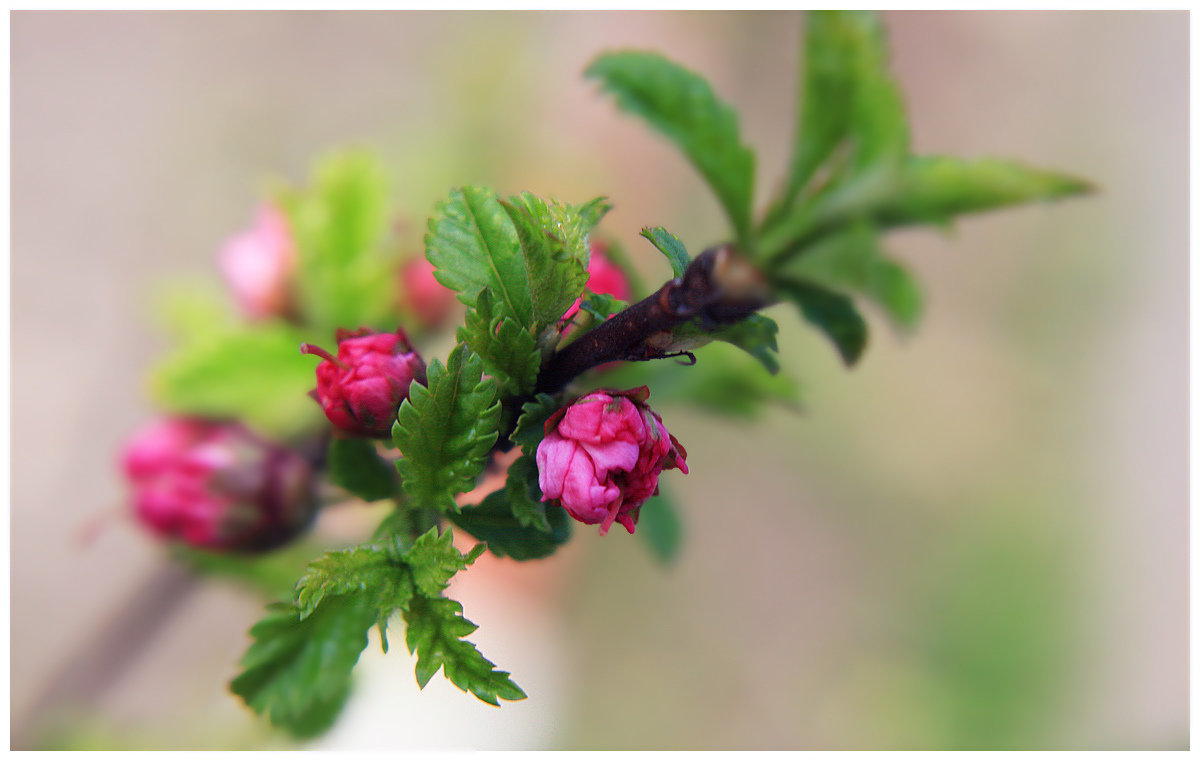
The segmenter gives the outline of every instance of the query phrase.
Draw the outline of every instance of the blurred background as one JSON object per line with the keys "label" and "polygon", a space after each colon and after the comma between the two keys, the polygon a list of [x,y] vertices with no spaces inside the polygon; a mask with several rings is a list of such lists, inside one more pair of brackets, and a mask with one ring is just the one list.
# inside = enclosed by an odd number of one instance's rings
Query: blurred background
{"label": "blurred background", "polygon": [[[689,453],[690,476],[664,476],[682,509],[686,546],[673,566],[659,566],[635,537],[582,530],[558,556],[531,564],[481,560],[451,591],[480,630],[471,638],[531,696],[494,710],[437,677],[419,694],[405,648],[368,646],[360,662],[358,691],[339,726],[309,747],[575,749],[1188,748],[1188,15],[1184,12],[885,13],[895,71],[907,96],[916,152],[1007,156],[1091,179],[1102,189],[1094,197],[967,218],[949,232],[896,233],[887,244],[925,286],[926,314],[917,332],[901,337],[873,312],[871,345],[860,365],[847,372],[829,345],[786,308],[776,308],[783,366],[803,383],[803,411],[772,410],[750,422],[658,408]],[[576,202],[605,194],[616,204],[600,231],[624,244],[649,282],[668,277],[666,262],[635,236],[643,225],[664,225],[696,251],[725,237],[724,218],[689,166],[662,140],[600,96],[580,72],[603,49],[652,47],[708,77],[719,95],[741,110],[743,139],[757,149],[760,200],[780,181],[788,154],[803,14],[786,12],[159,13],[17,12],[11,15],[12,382],[11,717],[14,748],[291,748],[225,691],[264,601],[229,583],[189,587],[156,543],[129,520],[115,454],[131,430],[153,416],[145,374],[170,345],[151,304],[161,282],[217,279],[215,252],[248,223],[271,178],[302,182],[314,157],[345,144],[367,145],[387,159],[412,252],[420,251],[424,221],[451,187],[474,182]],[[369,525],[342,514],[317,529],[355,542]]]}

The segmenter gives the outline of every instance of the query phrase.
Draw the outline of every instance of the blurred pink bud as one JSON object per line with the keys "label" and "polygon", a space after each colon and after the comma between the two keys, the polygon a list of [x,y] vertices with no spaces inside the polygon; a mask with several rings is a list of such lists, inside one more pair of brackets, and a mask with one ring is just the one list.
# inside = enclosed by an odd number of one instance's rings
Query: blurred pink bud
{"label": "blurred pink bud", "polygon": [[600,533],[605,535],[615,520],[633,534],[642,504],[658,492],[658,477],[664,468],[677,468],[687,474],[686,450],[666,429],[659,416],[644,403],[650,393],[646,386],[626,391],[600,390],[592,392],[557,411],[545,424],[545,435],[535,452],[543,501],[561,505],[574,518],[586,524],[600,524]]}
{"label": "blurred pink bud", "polygon": [[401,289],[404,302],[414,313],[422,326],[426,328],[433,328],[441,324],[449,314],[456,301],[455,293],[437,281],[434,276],[434,266],[424,257],[417,257],[406,262],[401,269],[400,274]]}
{"label": "blurred pink bud", "polygon": [[286,218],[280,210],[270,206],[260,209],[253,227],[231,238],[226,242],[219,255],[219,268],[241,310],[251,319],[261,319],[276,316],[286,316],[291,308],[290,281],[295,264],[295,248]]}
{"label": "blurred pink bud", "polygon": [[329,420],[339,429],[353,435],[376,438],[389,438],[399,405],[408,395],[410,385],[414,380],[425,382],[425,364],[409,343],[403,329],[398,329],[393,333],[379,333],[363,328],[353,332],[340,329],[337,334],[337,357],[325,350],[307,343],[301,346],[302,353],[318,355],[324,359],[316,368],[317,386],[314,394]]}
{"label": "blurred pink bud", "polygon": [[[592,243],[588,270],[589,278],[586,287],[593,293],[611,295],[623,301],[629,301],[631,297],[631,290],[625,273],[608,259],[604,255],[604,249],[600,244]],[[563,320],[570,320],[578,311],[583,300],[579,297],[564,315]]]}
{"label": "blurred pink bud", "polygon": [[135,513],[140,522],[159,536],[200,548],[216,550],[266,550],[290,540],[308,524],[316,505],[311,466],[301,455],[259,438],[239,424],[183,418],[166,418],[149,423],[132,436],[122,454],[124,473],[133,487]]}

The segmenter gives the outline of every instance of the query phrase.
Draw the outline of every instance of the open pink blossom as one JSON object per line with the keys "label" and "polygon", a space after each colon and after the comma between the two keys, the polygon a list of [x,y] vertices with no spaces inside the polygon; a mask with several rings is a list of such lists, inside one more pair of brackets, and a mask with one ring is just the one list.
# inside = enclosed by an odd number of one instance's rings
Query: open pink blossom
{"label": "open pink blossom", "polygon": [[600,390],[588,394],[556,412],[545,424],[545,434],[535,453],[543,500],[563,507],[574,518],[586,524],[600,524],[600,533],[605,535],[615,520],[633,534],[642,505],[658,491],[658,479],[662,469],[677,468],[687,474],[686,450],[667,430],[659,416],[644,403],[650,391],[645,386],[626,391]]}
{"label": "open pink blossom", "polygon": [[220,252],[218,262],[221,273],[243,313],[251,319],[286,316],[292,308],[291,280],[295,265],[295,248],[285,215],[278,208],[267,206],[259,210],[253,227],[229,239]]}
{"label": "open pink blossom", "polygon": [[263,440],[239,424],[184,418],[165,418],[146,425],[132,436],[122,453],[123,470],[133,488],[135,513],[140,523],[159,536],[206,550],[262,550],[275,547],[296,535],[312,518],[315,502],[311,465],[297,453]]}
{"label": "open pink blossom", "polygon": [[357,331],[338,330],[337,357],[325,350],[307,343],[301,346],[301,352],[318,356],[324,359],[316,368],[317,386],[313,394],[322,407],[328,419],[339,429],[353,435],[376,438],[389,437],[400,405],[407,396],[412,381],[425,381],[425,364],[410,344],[403,330],[398,328],[394,333],[379,333],[363,328]]}

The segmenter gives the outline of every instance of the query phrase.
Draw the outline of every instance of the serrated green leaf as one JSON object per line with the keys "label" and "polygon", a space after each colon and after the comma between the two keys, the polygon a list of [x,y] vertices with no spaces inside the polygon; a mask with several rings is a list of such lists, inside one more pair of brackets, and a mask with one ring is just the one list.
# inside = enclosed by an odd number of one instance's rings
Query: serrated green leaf
{"label": "serrated green leaf", "polygon": [[622,310],[627,306],[625,302],[609,294],[604,293],[598,294],[588,292],[581,301],[580,310],[591,316],[596,323],[605,321],[612,315]]}
{"label": "serrated green leaf", "polygon": [[513,515],[522,526],[529,526],[545,532],[551,531],[546,514],[546,506],[542,499],[542,494],[539,484],[539,475],[533,452],[524,454],[510,465],[507,475],[506,486]]}
{"label": "serrated green leaf", "polygon": [[361,438],[332,438],[329,444],[326,461],[328,480],[367,502],[395,497],[397,480],[396,471],[392,464],[379,456],[372,441]]}
{"label": "serrated green leaf", "polygon": [[516,428],[509,438],[514,442],[522,446],[524,452],[533,452],[544,436],[544,424],[549,418],[562,405],[556,397],[540,392],[536,397],[523,405],[521,414],[517,421]]}
{"label": "serrated green leaf", "polygon": [[349,690],[351,672],[367,642],[367,632],[376,620],[376,613],[369,601],[358,596],[327,596],[310,615],[301,620],[296,607],[277,603],[268,607],[268,615],[250,630],[254,641],[241,661],[242,672],[230,683],[231,690],[242,698],[250,708],[269,719],[271,723],[300,737],[309,737],[320,733],[331,725]]}
{"label": "serrated green leaf", "polygon": [[709,184],[730,220],[738,241],[744,250],[750,249],[755,160],[753,152],[741,142],[736,112],[716,97],[708,83],[700,76],[654,53],[634,51],[603,54],[586,69],[585,75],[600,80],[604,89],[613,94],[619,107],[641,117],[675,144]]}
{"label": "serrated green leaf", "polygon": [[311,186],[303,190],[284,193],[281,202],[288,217],[297,252],[296,283],[299,310],[305,322],[328,334],[340,327],[370,326],[382,328],[391,315],[393,292],[392,262],[384,253],[383,244],[389,229],[387,176],[378,158],[366,151],[351,150],[324,157],[314,168]]}
{"label": "serrated green leaf", "polygon": [[500,409],[495,380],[482,378],[482,361],[461,343],[451,351],[445,365],[436,359],[428,366],[426,386],[413,382],[408,398],[401,405],[393,432],[393,440],[404,456],[397,464],[405,493],[416,506],[446,512],[457,511],[454,495],[470,490],[483,469],[488,452],[498,438]]}
{"label": "serrated green leaf", "polygon": [[451,599],[417,597],[404,614],[407,624],[406,641],[409,651],[417,655],[416,675],[418,684],[423,688],[440,667],[448,679],[459,688],[472,693],[481,700],[497,706],[499,698],[510,701],[523,699],[527,696],[509,677],[508,673],[495,669],[494,664],[483,657],[473,644],[462,639],[477,628],[474,624],[462,617],[462,606]]}
{"label": "serrated green leaf", "polygon": [[283,438],[317,427],[323,419],[319,408],[307,394],[316,384],[313,362],[297,350],[303,338],[292,327],[270,322],[213,336],[169,355],[154,370],[151,380],[152,392],[157,401],[172,412],[208,417],[241,419],[267,434]]}
{"label": "serrated green leaf", "polygon": [[587,282],[590,247],[587,236],[598,217],[596,209],[590,208],[582,215],[579,208],[553,201],[548,202],[529,193],[504,200],[502,204],[516,227],[521,244],[533,307],[532,331],[536,334],[548,326],[555,325],[583,290]]}
{"label": "serrated green leaf", "polygon": [[856,225],[827,238],[787,263],[782,269],[781,274],[814,282],[833,290],[848,290],[861,294],[880,305],[897,326],[907,329],[915,325],[921,313],[922,301],[920,290],[914,278],[898,263],[887,258],[879,248],[877,235],[867,225]]}
{"label": "serrated green leaf", "polygon": [[511,317],[495,315],[490,288],[485,288],[478,293],[475,306],[467,311],[464,325],[457,330],[458,341],[465,343],[482,360],[485,371],[497,381],[502,396],[522,396],[534,388],[542,357],[534,336]]}
{"label": "serrated green leaf", "polygon": [[456,292],[460,300],[468,306],[475,306],[479,292],[489,287],[497,304],[496,312],[515,319],[526,329],[534,324],[532,299],[519,237],[515,226],[494,192],[485,187],[469,186],[452,191],[448,200],[439,205],[425,238],[427,259],[435,266],[435,279]]}
{"label": "serrated green leaf", "polygon": [[561,507],[546,505],[544,509],[549,531],[543,531],[537,527],[523,525],[516,519],[508,491],[506,486],[490,494],[477,506],[466,507],[459,513],[449,517],[455,524],[475,538],[486,543],[489,551],[496,555],[522,561],[542,558],[551,555],[571,537],[571,519]]}
{"label": "serrated green leaf", "polygon": [[641,230],[640,235],[650,241],[668,259],[675,277],[682,277],[692,259],[681,241],[663,227],[646,227]]}
{"label": "serrated green leaf", "polygon": [[776,338],[779,328],[775,321],[761,314],[754,314],[738,322],[720,329],[713,334],[714,338],[737,347],[757,359],[769,373],[774,374],[781,368],[777,357],[778,349]]}
{"label": "serrated green leaf", "polygon": [[483,545],[477,545],[467,555],[463,555],[452,543],[453,536],[451,530],[447,530],[439,534],[437,527],[433,527],[415,541],[402,557],[411,574],[413,583],[419,593],[428,597],[435,597],[441,594],[455,574],[471,565],[485,549]]}
{"label": "serrated green leaf", "polygon": [[900,89],[889,72],[884,30],[876,14],[865,10],[810,11],[806,17],[806,40],[803,59],[792,160],[785,190],[766,217],[768,226],[790,211],[804,187],[810,183],[822,165],[836,164],[827,168],[825,180],[834,183],[880,161],[901,161],[907,152],[909,136]]}
{"label": "serrated green leaf", "polygon": [[670,564],[675,560],[682,544],[682,525],[675,502],[660,481],[658,494],[650,498],[641,508],[636,527],[636,533],[644,542],[653,557],[661,563]]}
{"label": "serrated green leaf", "polygon": [[295,605],[301,620],[307,618],[328,595],[359,595],[372,604],[380,621],[385,621],[395,610],[405,608],[414,594],[413,580],[407,567],[383,549],[370,546],[360,546],[343,550],[327,552],[311,562],[296,586]]}
{"label": "serrated green leaf", "polygon": [[796,280],[781,280],[775,284],[777,293],[797,305],[805,319],[823,332],[832,341],[846,365],[855,365],[865,347],[868,332],[866,323],[850,298],[812,283]]}

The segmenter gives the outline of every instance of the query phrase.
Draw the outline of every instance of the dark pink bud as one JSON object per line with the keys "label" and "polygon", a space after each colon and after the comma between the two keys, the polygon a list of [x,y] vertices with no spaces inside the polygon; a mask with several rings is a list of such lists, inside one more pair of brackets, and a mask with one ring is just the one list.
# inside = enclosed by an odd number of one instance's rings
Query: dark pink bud
{"label": "dark pink bud", "polygon": [[134,434],[123,451],[123,470],[133,488],[135,513],[140,522],[161,537],[212,550],[266,550],[290,540],[308,524],[316,507],[312,467],[299,454],[261,439],[239,424],[169,417],[149,424]]}
{"label": "dark pink bud", "polygon": [[400,282],[404,305],[413,312],[423,327],[433,328],[439,325],[447,318],[454,306],[456,299],[454,292],[441,284],[434,276],[435,267],[425,257],[417,257],[406,262],[400,270]]}
{"label": "dark pink bud", "polygon": [[295,248],[286,218],[280,210],[268,206],[260,210],[253,227],[229,239],[220,252],[218,263],[222,274],[243,313],[251,319],[286,316],[291,310],[291,279],[295,264]]}
{"label": "dark pink bud", "polygon": [[301,346],[301,352],[321,356],[324,360],[316,367],[317,387],[314,393],[329,420],[340,430],[357,436],[384,438],[389,437],[400,404],[408,395],[410,384],[414,381],[425,382],[425,364],[409,343],[403,330],[398,329],[393,333],[377,333],[364,328],[354,332],[338,330],[336,358],[323,349],[306,343]]}
{"label": "dark pink bud", "polygon": [[[623,271],[604,256],[604,248],[598,244],[593,243],[591,248],[588,271],[589,277],[586,288],[593,293],[611,295],[623,301],[629,301],[631,297],[631,289],[626,276]],[[578,311],[583,300],[579,297],[564,315],[563,320],[570,320]]]}
{"label": "dark pink bud", "polygon": [[600,524],[600,534],[605,534],[615,520],[633,534],[642,504],[658,492],[658,477],[664,468],[677,468],[687,474],[686,451],[664,426],[660,417],[644,404],[649,392],[645,386],[626,391],[600,390],[587,394],[554,414],[545,424],[545,436],[535,452],[544,501],[561,505],[572,517],[586,524]]}

